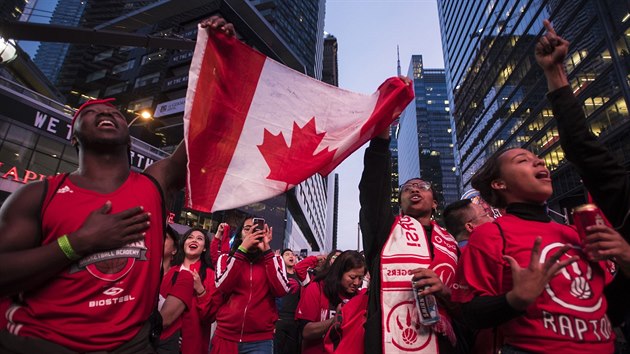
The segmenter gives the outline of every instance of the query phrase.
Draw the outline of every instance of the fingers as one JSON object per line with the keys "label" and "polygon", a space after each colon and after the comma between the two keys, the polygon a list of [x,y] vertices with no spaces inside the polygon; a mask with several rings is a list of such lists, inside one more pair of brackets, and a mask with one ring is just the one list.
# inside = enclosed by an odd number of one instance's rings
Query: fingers
{"label": "fingers", "polygon": [[556,262],[549,268],[547,273],[549,277],[553,276],[555,274],[560,270],[573,263],[580,259],[579,258],[578,256],[573,256],[569,258],[559,262]]}
{"label": "fingers", "polygon": [[539,263],[540,263],[540,248],[542,240],[541,236],[537,236],[534,242],[534,243],[531,254],[529,267],[531,268],[535,266]]}
{"label": "fingers", "polygon": [[507,255],[504,255],[503,258],[504,259],[509,263],[510,267],[513,271],[521,268],[517,261],[512,257]]}
{"label": "fingers", "polygon": [[587,233],[594,233],[598,232],[609,233],[616,233],[616,231],[610,227],[606,225],[591,225],[593,226],[588,226],[586,229]]}
{"label": "fingers", "polygon": [[418,268],[410,271],[413,275],[412,280],[417,280],[428,277],[437,277],[436,273],[431,269],[425,268]]}
{"label": "fingers", "polygon": [[133,207],[125,210],[118,213],[114,214],[119,220],[123,220],[134,216],[142,212],[144,207],[140,206],[136,206],[138,207]]}
{"label": "fingers", "polygon": [[570,245],[565,245],[562,247],[547,259],[545,263],[545,267],[548,269],[549,268],[554,264],[556,264],[559,260],[571,247]]}
{"label": "fingers", "polygon": [[123,235],[128,235],[140,233],[144,233],[150,226],[150,222],[148,221],[136,224],[131,225],[124,228],[122,232]]}
{"label": "fingers", "polygon": [[410,85],[412,82],[408,77],[401,75],[397,77],[405,83],[405,85]]}
{"label": "fingers", "polygon": [[110,201],[108,201],[99,209],[97,210],[102,214],[108,214],[111,210],[112,202]]}
{"label": "fingers", "polygon": [[213,16],[209,18],[200,22],[200,26],[203,28],[210,28],[214,30],[219,30],[223,32],[228,36],[232,36],[235,34],[235,30],[232,24],[227,22],[226,20],[219,16]]}
{"label": "fingers", "polygon": [[543,24],[548,33],[550,33],[556,35],[555,29],[553,27],[551,23],[548,19],[544,19],[543,22]]}
{"label": "fingers", "polygon": [[229,23],[226,24],[226,25],[222,27],[222,30],[229,36],[234,36],[235,32],[235,30],[233,24]]}

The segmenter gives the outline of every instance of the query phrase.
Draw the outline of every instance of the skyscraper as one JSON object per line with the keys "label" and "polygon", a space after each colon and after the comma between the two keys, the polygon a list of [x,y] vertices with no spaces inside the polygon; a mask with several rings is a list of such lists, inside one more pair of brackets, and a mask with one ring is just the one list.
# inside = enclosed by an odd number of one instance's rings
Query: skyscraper
{"label": "skyscraper", "polygon": [[294,0],[250,0],[260,13],[290,46],[305,65],[306,73],[310,76],[321,80],[322,76],[324,32],[325,0],[298,1]]}
{"label": "skyscraper", "polygon": [[421,55],[413,55],[410,62],[408,77],[413,79],[415,98],[414,102],[410,104],[401,116],[398,132],[398,163],[399,179],[401,183],[415,177],[421,177],[425,180],[432,182],[434,190],[438,195],[438,201],[442,206],[458,199],[459,193],[457,179],[455,174],[449,103],[446,92],[446,85],[444,69],[432,69],[424,68]]}
{"label": "skyscraper", "polygon": [[555,0],[521,1],[496,0],[476,1],[450,1],[438,0],[438,6],[448,84],[448,96],[453,110],[457,160],[464,189],[470,188],[470,178],[491,154],[503,148],[518,146],[529,149],[543,158],[552,172],[554,194],[549,205],[557,210],[571,207],[585,192],[572,166],[566,163],[563,152],[559,145],[557,128],[549,105],[545,98],[546,84],[541,71],[535,61],[533,53],[538,36],[544,32],[542,20],[549,17],[557,32],[571,42],[570,51],[565,63],[571,86],[584,108],[592,131],[626,164],[630,163],[630,147],[628,117],[630,57],[629,45],[630,27],[630,3],[621,1],[603,0],[563,1]]}
{"label": "skyscraper", "polygon": [[324,39],[323,57],[322,76],[322,81],[334,86],[338,86],[338,46],[336,37],[330,34],[325,34]]}
{"label": "skyscraper", "polygon": [[[65,43],[44,42],[40,44],[33,61],[50,81],[55,83],[60,70],[70,45]],[[59,0],[50,20],[51,24],[70,26],[76,26],[78,25],[85,7],[86,2],[83,0]]]}

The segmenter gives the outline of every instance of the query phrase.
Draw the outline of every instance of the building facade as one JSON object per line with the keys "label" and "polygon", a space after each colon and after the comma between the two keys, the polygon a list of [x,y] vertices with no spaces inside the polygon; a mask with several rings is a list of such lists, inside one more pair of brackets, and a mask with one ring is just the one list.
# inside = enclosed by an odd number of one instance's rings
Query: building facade
{"label": "building facade", "polygon": [[449,102],[446,91],[446,82],[444,69],[432,69],[424,68],[421,55],[413,55],[410,62],[408,73],[408,77],[413,79],[415,99],[406,109],[401,116],[398,132],[398,165],[399,179],[401,183],[412,178],[420,177],[431,182],[436,193],[440,207],[459,199],[459,194],[458,182],[455,170]]}
{"label": "building facade", "polygon": [[249,0],[266,20],[289,45],[297,57],[305,64],[306,74],[319,80],[323,79],[322,74],[324,38],[325,0]]}
{"label": "building facade", "polygon": [[[42,72],[51,82],[55,83],[59,72],[62,66],[70,45],[66,43],[42,42],[39,46],[36,53],[33,58],[33,62],[37,65]],[[87,2],[83,0],[59,0],[54,10],[50,19],[50,23],[53,24],[68,26],[76,26],[78,25]]]}
{"label": "building facade", "polygon": [[463,188],[469,189],[471,177],[491,154],[501,149],[519,146],[530,150],[542,157],[552,172],[554,194],[550,202],[551,207],[565,215],[567,209],[583,201],[584,191],[576,172],[566,161],[559,143],[557,128],[545,95],[547,88],[543,73],[536,63],[533,53],[538,37],[545,31],[541,20],[549,18],[557,32],[571,43],[565,64],[572,89],[582,104],[592,131],[628,166],[630,162],[630,126],[628,119],[630,56],[630,6],[629,2],[610,0],[585,0],[573,1],[551,0],[525,1],[507,0],[465,1],[460,2],[439,0],[438,7],[448,85],[448,93],[453,119],[457,163]]}
{"label": "building facade", "polygon": [[330,34],[325,34],[324,39],[323,58],[322,77],[322,81],[334,86],[338,86],[339,79],[338,68],[338,45],[336,37]]}

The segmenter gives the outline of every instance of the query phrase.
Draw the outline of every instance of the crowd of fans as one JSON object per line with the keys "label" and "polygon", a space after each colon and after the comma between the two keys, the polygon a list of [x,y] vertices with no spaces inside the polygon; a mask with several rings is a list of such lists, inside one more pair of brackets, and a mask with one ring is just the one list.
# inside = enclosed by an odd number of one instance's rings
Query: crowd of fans
{"label": "crowd of fans", "polygon": [[[0,271],[0,308],[5,314],[0,335],[0,353],[161,353],[165,354],[250,353],[550,353],[623,353],[620,339],[627,336],[630,254],[628,220],[630,213],[630,182],[624,169],[588,130],[584,115],[571,90],[562,64],[567,54],[568,45],[545,20],[546,34],[540,38],[534,54],[547,79],[550,99],[567,158],[577,166],[588,189],[609,222],[588,227],[583,239],[573,227],[551,221],[545,204],[553,192],[550,173],[538,156],[522,148],[505,149],[491,156],[471,180],[480,195],[448,205],[443,213],[445,228],[437,222],[435,186],[419,177],[400,185],[400,215],[393,215],[391,203],[389,128],[374,138],[365,152],[364,169],[360,184],[360,222],[365,253],[337,250],[299,260],[291,249],[271,250],[273,230],[249,214],[237,225],[219,224],[214,235],[194,227],[181,235],[164,223],[163,216],[172,191],[179,190],[183,184],[186,161],[185,149],[180,148],[170,157],[151,166],[144,175],[130,171],[126,158],[130,140],[121,113],[107,100],[91,101],[79,109],[73,122],[73,142],[79,151],[80,170],[26,186],[12,195],[0,211],[0,252],[4,261]],[[232,26],[214,17],[201,25],[233,35]]]}

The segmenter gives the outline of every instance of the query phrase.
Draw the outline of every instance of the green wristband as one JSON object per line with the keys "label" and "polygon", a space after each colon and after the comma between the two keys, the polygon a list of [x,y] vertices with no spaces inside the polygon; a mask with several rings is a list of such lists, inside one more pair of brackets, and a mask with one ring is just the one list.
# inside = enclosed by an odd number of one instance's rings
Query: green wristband
{"label": "green wristband", "polygon": [[69,241],[67,235],[63,235],[57,239],[57,242],[60,248],[68,259],[73,261],[78,259],[81,257],[80,256],[76,254]]}
{"label": "green wristband", "polygon": [[244,253],[248,253],[248,250],[241,245],[239,245],[238,250],[242,251]]}

